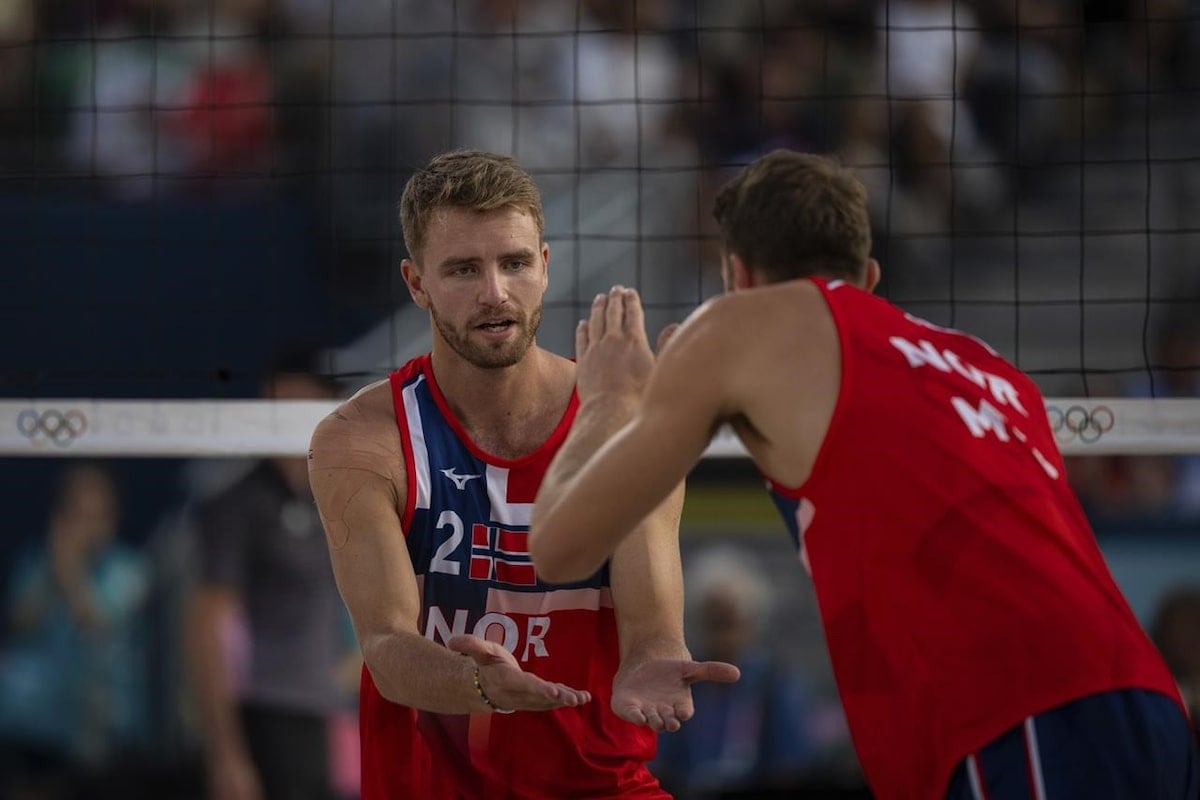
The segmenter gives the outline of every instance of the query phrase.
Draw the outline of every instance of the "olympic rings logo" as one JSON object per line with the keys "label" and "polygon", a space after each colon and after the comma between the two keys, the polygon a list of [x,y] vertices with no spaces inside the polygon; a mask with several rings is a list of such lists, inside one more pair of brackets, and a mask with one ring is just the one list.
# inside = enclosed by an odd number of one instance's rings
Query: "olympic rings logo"
{"label": "olympic rings logo", "polygon": [[19,432],[35,446],[51,443],[59,447],[67,447],[85,434],[88,428],[87,416],[77,410],[60,411],[55,409],[48,409],[40,412],[34,409],[24,409],[17,416],[16,425]]}
{"label": "olympic rings logo", "polygon": [[1106,433],[1112,430],[1115,424],[1115,414],[1108,406],[1099,405],[1089,409],[1081,405],[1072,405],[1064,410],[1054,405],[1048,405],[1047,410],[1050,425],[1057,440],[1061,443],[1071,442],[1077,437],[1082,443],[1089,444],[1096,442]]}

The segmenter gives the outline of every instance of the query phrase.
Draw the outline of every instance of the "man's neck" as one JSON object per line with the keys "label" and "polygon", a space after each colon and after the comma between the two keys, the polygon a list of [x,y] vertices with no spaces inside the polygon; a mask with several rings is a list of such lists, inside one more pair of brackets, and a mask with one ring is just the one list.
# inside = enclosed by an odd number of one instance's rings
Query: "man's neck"
{"label": "man's neck", "polygon": [[509,367],[485,369],[471,364],[446,348],[434,347],[432,355],[433,372],[439,388],[451,410],[476,444],[484,450],[499,457],[515,458],[533,451],[553,432],[566,408],[572,381],[566,380],[556,357],[534,344],[520,362]]}

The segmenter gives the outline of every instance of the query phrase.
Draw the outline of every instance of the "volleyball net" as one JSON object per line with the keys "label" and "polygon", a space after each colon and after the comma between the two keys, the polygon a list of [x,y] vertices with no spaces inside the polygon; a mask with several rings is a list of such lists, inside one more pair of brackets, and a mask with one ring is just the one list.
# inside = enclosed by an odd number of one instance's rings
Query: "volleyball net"
{"label": "volleyball net", "polygon": [[[8,261],[0,389],[0,454],[7,456],[249,456],[304,453],[314,423],[332,404],[252,400],[274,349],[300,339],[323,348],[323,371],[350,391],[429,348],[429,320],[410,303],[397,266],[404,253],[396,212],[403,181],[433,153],[460,146],[514,154],[543,190],[552,276],[539,343],[570,356],[573,329],[595,293],[617,282],[640,288],[652,334],[719,290],[717,240],[709,209],[716,188],[756,155],[778,146],[835,153],[868,184],[884,295],[915,315],[980,336],[1034,377],[1048,396],[1047,413],[1067,453],[1200,453],[1200,232],[1190,212],[1200,200],[1199,19],[1182,4],[1078,4],[864,2],[850,3],[541,0],[371,3],[297,0],[274,4],[39,4],[21,1],[0,22],[0,54],[9,77],[0,117],[0,243]],[[707,454],[740,455],[740,447],[723,433]]]}

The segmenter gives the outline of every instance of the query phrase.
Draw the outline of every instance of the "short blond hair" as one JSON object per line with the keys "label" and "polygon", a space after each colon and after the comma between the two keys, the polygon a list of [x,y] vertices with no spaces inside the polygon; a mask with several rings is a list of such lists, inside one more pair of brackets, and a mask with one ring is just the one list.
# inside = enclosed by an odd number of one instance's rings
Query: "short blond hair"
{"label": "short blond hair", "polygon": [[428,226],[433,213],[437,208],[456,207],[481,212],[510,208],[529,214],[535,223],[540,241],[544,235],[544,217],[540,193],[534,180],[512,157],[476,150],[462,149],[437,155],[409,179],[402,194],[400,217],[406,247],[410,257],[416,260],[425,245]]}

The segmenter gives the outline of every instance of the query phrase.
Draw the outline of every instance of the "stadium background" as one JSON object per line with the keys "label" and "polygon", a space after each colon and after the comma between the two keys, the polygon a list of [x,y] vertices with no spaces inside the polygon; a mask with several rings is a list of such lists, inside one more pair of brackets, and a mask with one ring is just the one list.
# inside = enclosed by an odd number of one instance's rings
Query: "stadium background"
{"label": "stadium background", "polygon": [[[708,202],[715,187],[745,161],[775,146],[837,152],[870,187],[886,296],[930,320],[980,334],[1036,377],[1049,395],[1193,396],[1200,359],[1200,230],[1193,219],[1200,189],[1200,13],[1192,0],[720,2],[716,0],[453,0],[7,0],[0,12],[0,241],[5,277],[0,324],[0,394],[6,397],[251,397],[274,352],[303,342],[322,349],[320,368],[352,390],[428,346],[427,323],[408,299],[396,267],[404,252],[395,207],[405,178],[433,152],[465,145],[512,153],[536,176],[544,192],[553,272],[541,344],[569,354],[571,327],[594,292],[618,281],[641,287],[656,329],[719,288]],[[1200,491],[1194,460],[1114,458],[1072,460],[1073,476],[1122,585],[1147,625],[1165,592],[1200,575]],[[750,466],[737,460],[704,463],[696,473],[684,523],[688,553],[733,534],[778,592],[770,626],[798,634],[771,638],[825,696],[830,690],[814,608]],[[192,767],[195,741],[178,706],[171,577],[180,577],[174,527],[204,468],[180,459],[113,459],[124,501],[123,538],[151,554],[164,601],[149,621],[158,764]],[[0,538],[0,566],[6,574],[19,552],[40,542],[60,458],[0,460],[8,530]]]}

